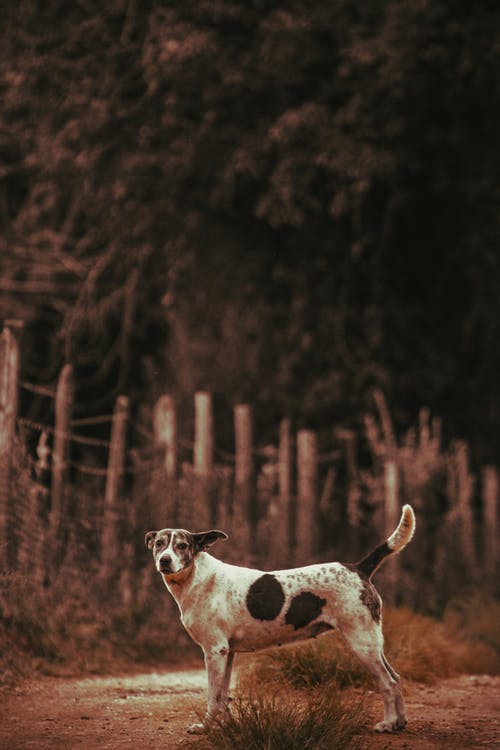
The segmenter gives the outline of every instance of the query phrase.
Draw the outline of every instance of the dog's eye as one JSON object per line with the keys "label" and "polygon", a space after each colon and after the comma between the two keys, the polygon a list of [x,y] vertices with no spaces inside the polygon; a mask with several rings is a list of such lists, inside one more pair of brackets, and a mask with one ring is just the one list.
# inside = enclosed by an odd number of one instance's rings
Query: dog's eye
{"label": "dog's eye", "polygon": [[163,545],[163,541],[161,540],[156,540],[155,543],[155,547],[158,548],[162,546]]}
{"label": "dog's eye", "polygon": [[186,550],[188,546],[187,543],[179,543],[177,546],[178,550],[182,551]]}

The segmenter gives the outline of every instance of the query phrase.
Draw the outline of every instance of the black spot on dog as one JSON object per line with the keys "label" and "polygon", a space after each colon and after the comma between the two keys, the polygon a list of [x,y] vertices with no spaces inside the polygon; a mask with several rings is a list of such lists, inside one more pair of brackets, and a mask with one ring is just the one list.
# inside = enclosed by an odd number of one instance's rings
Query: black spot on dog
{"label": "black spot on dog", "polygon": [[286,614],[285,620],[286,624],[292,624],[295,630],[305,626],[318,617],[321,613],[323,608],[326,603],[326,599],[321,598],[311,592],[303,592],[293,598],[290,606]]}
{"label": "black spot on dog", "polygon": [[307,635],[311,638],[315,638],[320,635],[324,633],[335,629],[327,623],[319,622],[312,625]]}
{"label": "black spot on dog", "polygon": [[367,578],[362,579],[362,587],[360,595],[360,598],[362,602],[369,610],[373,620],[377,623],[379,623],[381,618],[381,609],[380,598],[375,588]]}
{"label": "black spot on dog", "polygon": [[264,574],[251,585],[248,591],[246,599],[246,603],[248,610],[253,618],[260,620],[274,620],[280,613],[284,603],[285,597],[282,586],[274,576],[270,574]]}

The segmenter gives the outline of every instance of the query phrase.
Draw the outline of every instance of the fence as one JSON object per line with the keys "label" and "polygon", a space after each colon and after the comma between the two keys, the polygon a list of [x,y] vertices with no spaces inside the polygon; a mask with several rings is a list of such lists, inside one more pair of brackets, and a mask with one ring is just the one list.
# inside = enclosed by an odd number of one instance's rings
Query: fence
{"label": "fence", "polygon": [[[375,415],[366,415],[363,437],[350,430],[332,429],[332,443],[321,453],[318,434],[305,428],[293,434],[291,419],[283,419],[276,429],[277,443],[258,450],[254,445],[252,407],[246,403],[234,406],[234,455],[216,450],[212,397],[207,391],[194,394],[194,439],[192,445],[178,435],[175,402],[171,395],[163,395],[154,407],[151,430],[131,420],[128,398],[119,395],[112,415],[74,420],[74,378],[71,364],[63,367],[55,390],[20,381],[20,355],[14,326],[7,325],[0,336],[0,567],[21,568],[36,556],[35,575],[47,583],[66,564],[94,567],[105,586],[116,578],[116,562],[126,550],[126,566],[121,568],[123,596],[133,597],[139,570],[150,564],[141,545],[145,530],[161,526],[181,526],[195,530],[219,526],[233,538],[220,553],[224,559],[273,568],[327,559],[357,559],[395,527],[403,502],[412,502],[418,517],[418,536],[402,557],[388,563],[382,575],[385,599],[438,609],[442,598],[478,581],[495,591],[498,556],[498,470],[490,465],[481,470],[478,479],[471,474],[466,444],[460,441],[443,450],[440,422],[422,408],[418,425],[397,441],[383,394],[375,393]],[[35,422],[18,414],[18,389],[31,390],[53,400],[54,424]],[[370,461],[359,464],[357,443],[362,439],[370,449]],[[86,435],[81,431],[110,423],[107,437]],[[86,451],[86,463],[75,458],[76,447]],[[34,454],[25,448],[36,434]],[[95,451],[107,458],[87,458]],[[189,450],[190,461],[178,459]]]}

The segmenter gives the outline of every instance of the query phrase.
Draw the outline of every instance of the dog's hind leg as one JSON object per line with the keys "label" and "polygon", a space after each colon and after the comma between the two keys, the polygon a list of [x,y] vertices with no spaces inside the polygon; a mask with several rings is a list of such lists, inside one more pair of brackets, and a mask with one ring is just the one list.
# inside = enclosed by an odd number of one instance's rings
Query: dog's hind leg
{"label": "dog's hind leg", "polygon": [[396,728],[403,728],[407,722],[403,697],[402,694],[399,674],[397,674],[388,661],[383,651],[381,654],[383,663],[389,673],[396,683],[395,690],[395,706],[399,724],[401,725]]}
{"label": "dog's hind leg", "polygon": [[364,624],[356,628],[350,628],[342,634],[350,646],[371,674],[376,678],[384,703],[384,719],[375,725],[375,730],[379,732],[390,732],[403,729],[407,722],[400,684],[400,679],[385,657],[383,649],[383,638],[380,625],[374,623],[367,629]]}

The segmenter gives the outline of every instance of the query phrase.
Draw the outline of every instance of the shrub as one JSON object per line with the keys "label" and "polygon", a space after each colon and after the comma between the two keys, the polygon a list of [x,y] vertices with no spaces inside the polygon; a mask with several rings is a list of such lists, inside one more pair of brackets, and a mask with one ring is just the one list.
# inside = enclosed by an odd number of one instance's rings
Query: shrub
{"label": "shrub", "polygon": [[311,690],[298,693],[280,692],[236,699],[224,717],[216,720],[205,735],[187,742],[182,746],[199,750],[332,750],[356,750],[362,746],[356,735],[360,728],[362,713],[359,703],[354,707],[343,700],[338,690],[328,691]]}
{"label": "shrub", "polygon": [[444,612],[444,622],[456,632],[472,642],[485,644],[500,654],[500,601],[489,595],[481,592],[468,592],[463,597],[451,599]]}

